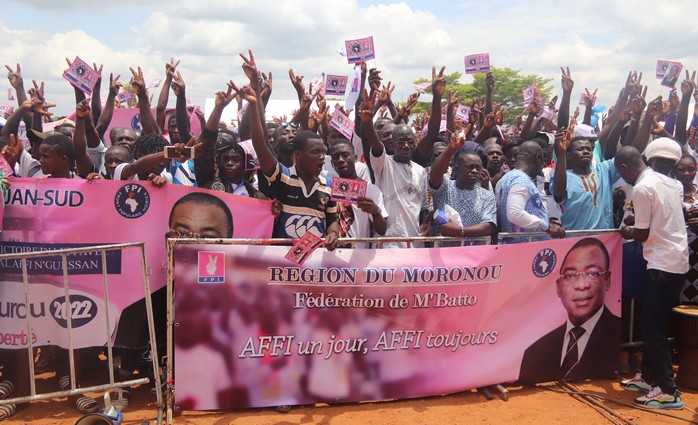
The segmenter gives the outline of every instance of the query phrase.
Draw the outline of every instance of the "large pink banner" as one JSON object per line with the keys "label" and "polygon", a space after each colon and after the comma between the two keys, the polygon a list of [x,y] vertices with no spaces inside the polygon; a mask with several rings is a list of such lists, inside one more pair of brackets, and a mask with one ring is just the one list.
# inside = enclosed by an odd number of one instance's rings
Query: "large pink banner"
{"label": "large pink banner", "polygon": [[[620,339],[621,281],[621,239],[617,234],[594,237],[494,246],[400,249],[315,251],[301,268],[284,258],[287,247],[196,245],[178,246],[175,251],[175,403],[183,409],[200,410],[419,397],[520,380],[530,382],[609,376],[617,364]],[[570,328],[587,328],[570,344]]]}
{"label": "large pink banner", "polygon": [[[165,286],[167,273],[166,234],[169,228],[168,220],[173,204],[184,195],[193,192],[205,192],[220,197],[232,211],[235,238],[267,238],[271,236],[273,221],[269,202],[202,189],[173,185],[157,188],[149,182],[129,181],[95,181],[90,183],[76,179],[14,179],[5,197],[5,207],[0,254],[12,254],[93,245],[133,242],[145,242],[150,285],[153,292]],[[67,347],[67,311],[72,310],[73,326],[73,340],[75,348],[105,345],[107,340],[103,294],[101,255],[82,254],[68,256],[68,269],[70,289],[75,295],[68,310],[63,304],[63,270],[60,256],[44,257],[27,261],[30,286],[30,306],[25,305],[21,260],[0,260],[0,341],[0,348],[21,348],[27,345],[26,323],[22,320],[28,313],[31,320],[33,345],[53,344]],[[119,327],[119,317],[122,311],[143,301],[143,270],[140,249],[126,249],[107,253],[107,268],[109,299],[112,309],[111,326]],[[147,337],[144,315],[140,314],[118,329],[123,337],[116,340],[127,346],[143,343],[141,336]],[[156,320],[164,321],[164,310]]]}

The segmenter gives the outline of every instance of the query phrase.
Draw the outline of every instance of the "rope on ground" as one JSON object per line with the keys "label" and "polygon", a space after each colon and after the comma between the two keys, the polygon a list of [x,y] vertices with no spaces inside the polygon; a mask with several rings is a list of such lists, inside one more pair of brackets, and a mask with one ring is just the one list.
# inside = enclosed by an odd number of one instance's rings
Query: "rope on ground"
{"label": "rope on ground", "polygon": [[565,392],[577,400],[589,406],[615,425],[634,425],[634,422],[627,419],[614,410],[604,405],[596,399],[589,397],[587,397],[581,393],[578,388],[566,382],[556,382],[557,385],[563,388],[562,392]]}
{"label": "rope on ground", "polygon": [[[629,408],[635,409],[678,420],[698,425],[698,421],[688,419],[673,415],[661,410],[648,408],[615,400],[596,394],[579,391],[562,390],[543,386],[535,386],[535,387],[554,392],[573,395],[572,394],[585,396],[610,402]],[[683,408],[695,414],[691,409],[685,407]]]}

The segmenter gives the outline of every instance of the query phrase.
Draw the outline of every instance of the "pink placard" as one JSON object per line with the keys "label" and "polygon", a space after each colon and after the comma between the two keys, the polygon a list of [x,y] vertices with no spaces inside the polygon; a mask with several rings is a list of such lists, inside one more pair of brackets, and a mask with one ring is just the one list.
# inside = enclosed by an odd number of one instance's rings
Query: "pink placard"
{"label": "pink placard", "polygon": [[332,116],[329,125],[339,131],[346,139],[351,140],[353,135],[354,129],[354,122],[342,112],[340,108],[336,108]]}
{"label": "pink placard", "polygon": [[164,78],[160,77],[156,77],[158,78],[154,78],[149,85],[149,88],[157,88],[161,85],[164,80]]}
{"label": "pink placard", "polygon": [[413,86],[414,89],[419,92],[423,92],[433,84],[429,82],[424,82]]}
{"label": "pink placard", "polygon": [[70,82],[70,84],[76,87],[82,91],[88,96],[92,95],[92,90],[99,76],[100,75],[85,62],[77,56],[75,58],[67,70],[63,72],[63,77]]}
{"label": "pink placard", "polygon": [[[679,80],[681,71],[683,67],[682,63],[673,61],[658,61],[657,68],[657,78],[661,78],[662,80],[660,83],[661,86],[670,88],[674,88]],[[660,66],[660,62],[663,62],[662,67],[664,73],[659,76]]]}
{"label": "pink placard", "polygon": [[456,117],[460,119],[462,121],[466,123],[469,122],[469,115],[470,107],[465,105],[459,105],[456,111]]}
{"label": "pink placard", "polygon": [[348,76],[342,76],[338,75],[328,74],[325,81],[325,95],[330,96],[344,96],[347,86],[348,80]]}
{"label": "pink placard", "polygon": [[117,94],[117,98],[118,102],[122,104],[130,101],[134,99],[133,95],[130,91],[126,90],[125,91],[121,91]]}
{"label": "pink placard", "polygon": [[524,103],[526,104],[530,104],[535,98],[536,88],[537,90],[537,84],[535,80],[531,85],[522,91]]}
{"label": "pink placard", "polygon": [[14,112],[14,106],[10,105],[0,105],[0,117],[7,118]]}
{"label": "pink placard", "polygon": [[347,58],[349,64],[365,62],[371,59],[375,59],[375,55],[373,37],[371,36],[365,38],[345,41],[345,45]]}
{"label": "pink placard", "polygon": [[480,54],[476,54],[465,56],[464,61],[466,74],[471,74],[485,72],[490,72],[490,62],[489,53],[482,53]]}
{"label": "pink placard", "polygon": [[366,197],[367,181],[360,179],[349,179],[336,177],[332,179],[331,199],[337,201],[357,204],[359,197]]}
{"label": "pink placard", "polygon": [[295,241],[284,257],[286,259],[301,266],[302,266],[309,256],[324,243],[322,239],[308,230],[299,240]]}

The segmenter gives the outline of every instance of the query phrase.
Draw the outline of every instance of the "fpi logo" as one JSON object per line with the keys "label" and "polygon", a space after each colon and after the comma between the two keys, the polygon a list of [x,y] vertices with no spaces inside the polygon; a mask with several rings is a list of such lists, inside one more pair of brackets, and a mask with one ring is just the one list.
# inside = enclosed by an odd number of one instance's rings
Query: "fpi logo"
{"label": "fpi logo", "polygon": [[149,194],[145,188],[138,184],[133,183],[122,186],[116,193],[114,202],[117,212],[124,217],[131,219],[140,217],[148,211],[150,203],[150,198]]}
{"label": "fpi logo", "polygon": [[534,258],[532,264],[532,271],[535,276],[541,278],[545,277],[552,273],[555,268],[557,257],[555,251],[548,249],[542,249]]}
{"label": "fpi logo", "polygon": [[198,283],[225,283],[225,252],[198,251]]}

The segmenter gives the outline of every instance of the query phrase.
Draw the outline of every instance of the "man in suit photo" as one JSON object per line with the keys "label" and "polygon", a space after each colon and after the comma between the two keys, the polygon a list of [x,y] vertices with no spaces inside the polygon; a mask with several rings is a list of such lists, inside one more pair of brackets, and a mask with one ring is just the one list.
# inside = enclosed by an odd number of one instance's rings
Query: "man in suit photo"
{"label": "man in suit photo", "polygon": [[568,251],[560,267],[560,275],[556,281],[557,294],[568,315],[567,320],[560,326],[542,337],[525,350],[518,380],[526,383],[614,376],[618,361],[621,319],[610,312],[604,305],[605,295],[611,284],[610,258],[607,250],[601,241],[595,238],[589,237],[580,240]]}

